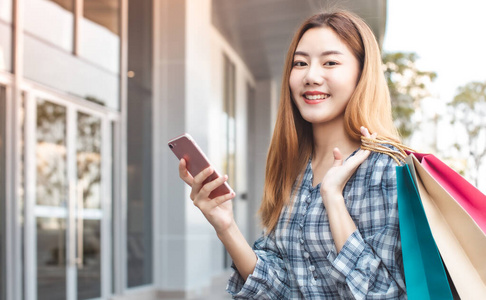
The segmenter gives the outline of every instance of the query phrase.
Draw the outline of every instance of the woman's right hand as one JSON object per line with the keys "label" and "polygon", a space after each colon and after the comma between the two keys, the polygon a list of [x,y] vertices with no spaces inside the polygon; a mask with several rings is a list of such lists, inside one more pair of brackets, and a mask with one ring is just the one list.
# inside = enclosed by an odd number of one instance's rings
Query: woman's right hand
{"label": "woman's right hand", "polygon": [[213,198],[214,199],[209,198],[209,194],[227,180],[227,175],[221,176],[210,182],[203,184],[203,183],[214,171],[213,167],[208,167],[195,176],[191,176],[186,167],[186,161],[181,158],[179,165],[179,172],[180,178],[192,188],[190,197],[196,207],[198,207],[209,222],[214,228],[218,234],[224,233],[234,223],[234,219],[231,198],[232,200],[235,196],[234,192]]}

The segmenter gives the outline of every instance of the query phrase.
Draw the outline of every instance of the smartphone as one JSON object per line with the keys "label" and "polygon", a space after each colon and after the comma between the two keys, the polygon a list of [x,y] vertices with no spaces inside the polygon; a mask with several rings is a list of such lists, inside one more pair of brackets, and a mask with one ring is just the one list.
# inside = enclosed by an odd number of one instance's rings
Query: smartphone
{"label": "smartphone", "polygon": [[[185,159],[188,172],[194,177],[203,170],[211,165],[208,159],[192,137],[187,133],[185,133],[168,141],[168,146],[180,161],[183,157]],[[233,192],[230,186],[225,182],[210,193],[209,198],[213,199],[213,198]],[[221,176],[216,170],[202,183],[205,184]]]}

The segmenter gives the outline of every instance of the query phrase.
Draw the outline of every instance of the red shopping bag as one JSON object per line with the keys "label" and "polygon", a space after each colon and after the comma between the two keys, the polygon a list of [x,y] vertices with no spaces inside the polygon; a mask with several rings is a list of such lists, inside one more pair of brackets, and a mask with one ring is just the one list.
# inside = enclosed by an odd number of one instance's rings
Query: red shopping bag
{"label": "red shopping bag", "polygon": [[419,160],[421,164],[438,183],[443,187],[472,218],[486,235],[486,195],[480,191],[461,176],[432,154],[424,154],[414,152],[413,155]]}

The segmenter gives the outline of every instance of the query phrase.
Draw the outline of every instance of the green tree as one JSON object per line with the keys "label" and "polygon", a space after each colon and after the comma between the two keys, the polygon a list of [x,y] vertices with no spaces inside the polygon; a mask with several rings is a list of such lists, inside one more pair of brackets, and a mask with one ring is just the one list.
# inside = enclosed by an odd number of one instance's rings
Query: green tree
{"label": "green tree", "polygon": [[452,123],[462,125],[466,132],[465,138],[467,143],[458,142],[455,145],[458,150],[466,150],[468,153],[473,165],[468,168],[470,170],[469,174],[475,186],[478,186],[478,180],[479,170],[484,157],[486,156],[486,81],[484,82],[471,82],[458,88],[458,92],[451,103],[448,104],[452,109]]}
{"label": "green tree", "polygon": [[419,122],[412,122],[412,117],[420,106],[421,100],[429,96],[428,84],[434,80],[437,76],[435,72],[425,71],[420,71],[416,65],[417,55],[413,53],[394,52],[396,53],[385,53],[383,56],[384,70],[391,97],[393,118],[398,129],[403,139],[408,139],[419,124]]}

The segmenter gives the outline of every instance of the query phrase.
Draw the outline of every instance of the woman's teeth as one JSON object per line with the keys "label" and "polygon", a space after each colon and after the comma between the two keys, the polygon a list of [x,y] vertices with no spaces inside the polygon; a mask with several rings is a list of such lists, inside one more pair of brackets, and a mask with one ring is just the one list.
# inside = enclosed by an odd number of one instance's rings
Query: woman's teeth
{"label": "woman's teeth", "polygon": [[328,98],[330,96],[327,94],[323,94],[319,95],[304,95],[305,98],[309,100],[320,100]]}

